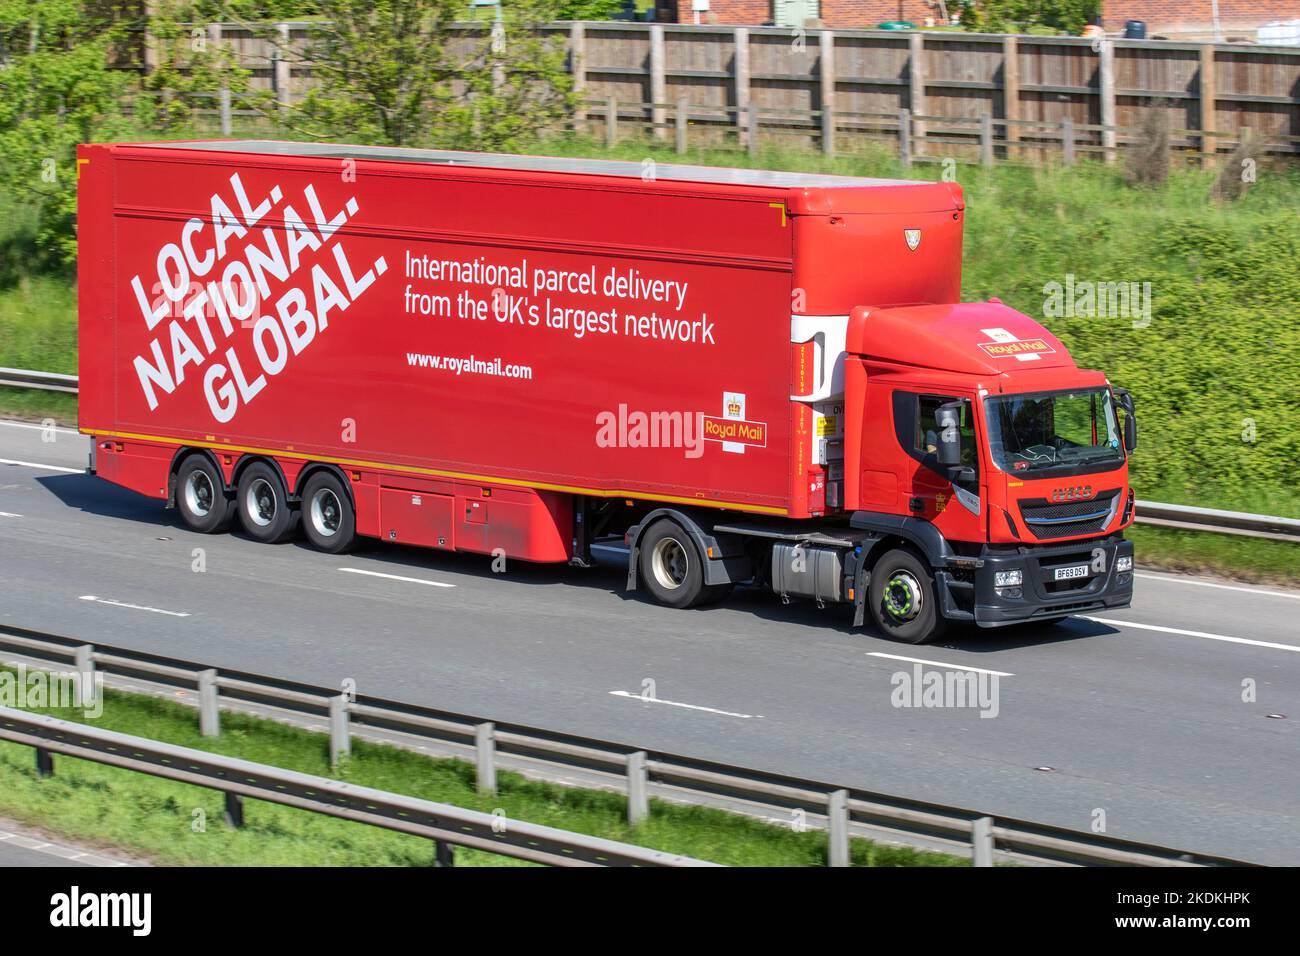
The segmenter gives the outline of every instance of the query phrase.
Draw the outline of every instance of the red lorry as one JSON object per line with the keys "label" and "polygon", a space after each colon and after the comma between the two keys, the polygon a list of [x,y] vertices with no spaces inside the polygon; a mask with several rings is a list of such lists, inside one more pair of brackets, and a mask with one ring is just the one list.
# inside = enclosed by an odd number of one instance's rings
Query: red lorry
{"label": "red lorry", "polygon": [[114,483],[167,502],[195,532],[224,532],[236,518],[252,539],[277,543],[300,531],[315,548],[341,553],[360,537],[523,560],[589,565],[603,541],[626,547],[628,582],[667,606],[688,607],[722,598],[736,583],[764,586],[780,595],[851,606],[858,625],[868,612],[885,635],[920,644],[956,620],[989,627],[1129,604],[1133,549],[1121,533],[1134,519],[1126,456],[1137,440],[1132,400],[1098,372],[1078,369],[1063,344],[1037,322],[997,301],[959,303],[964,198],[956,184],[505,155],[253,141],[89,145],[79,149],[80,430],[93,438],[92,470]]}

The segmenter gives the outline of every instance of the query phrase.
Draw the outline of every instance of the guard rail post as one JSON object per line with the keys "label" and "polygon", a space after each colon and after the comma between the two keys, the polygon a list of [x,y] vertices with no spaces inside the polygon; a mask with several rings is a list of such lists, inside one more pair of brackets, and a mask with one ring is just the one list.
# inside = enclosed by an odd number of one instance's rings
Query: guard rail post
{"label": "guard rail post", "polygon": [[993,819],[989,817],[981,817],[972,821],[971,826],[972,856],[973,867],[993,867],[994,840],[993,833]]}
{"label": "guard rail post", "polygon": [[331,767],[337,769],[342,758],[350,756],[351,748],[348,707],[349,701],[347,695],[338,695],[329,699],[330,757]]}
{"label": "guard rail post", "polygon": [[200,734],[204,737],[218,737],[220,733],[220,723],[218,703],[218,693],[217,672],[214,668],[198,672],[197,678],[200,718]]}
{"label": "guard rail post", "polygon": [[846,867],[850,865],[848,792],[845,788],[830,793],[828,800],[828,825],[829,843],[828,862],[831,867]]}
{"label": "guard rail post", "polygon": [[475,731],[476,761],[476,783],[478,791],[483,794],[496,796],[497,790],[495,759],[495,724],[490,722],[476,724]]}
{"label": "guard rail post", "polygon": [[646,752],[638,751],[627,755],[628,822],[635,827],[648,817],[648,774],[646,762]]}

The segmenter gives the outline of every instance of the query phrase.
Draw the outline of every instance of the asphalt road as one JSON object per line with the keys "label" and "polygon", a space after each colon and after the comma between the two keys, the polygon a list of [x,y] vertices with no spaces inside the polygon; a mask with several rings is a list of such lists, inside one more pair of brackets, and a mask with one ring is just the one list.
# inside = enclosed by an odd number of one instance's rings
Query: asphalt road
{"label": "asphalt road", "polygon": [[[0,424],[0,621],[325,686],[354,678],[359,692],[552,729],[1080,829],[1102,819],[1110,835],[1274,864],[1300,864],[1300,593],[1142,571],[1133,608],[1059,626],[992,631],[962,630],[941,644],[909,648],[851,628],[851,614],[742,590],[723,606],[686,612],[660,608],[622,590],[624,572],[515,564],[495,575],[486,559],[377,545],[344,558],[321,555],[301,545],[264,546],[237,535],[210,537],[190,533],[161,505],[84,474],[86,441],[72,433]],[[979,708],[894,707],[894,675],[913,666],[898,657],[922,659],[927,672],[954,666],[1000,672],[996,717],[981,718]],[[652,680],[655,702],[639,699]]]}

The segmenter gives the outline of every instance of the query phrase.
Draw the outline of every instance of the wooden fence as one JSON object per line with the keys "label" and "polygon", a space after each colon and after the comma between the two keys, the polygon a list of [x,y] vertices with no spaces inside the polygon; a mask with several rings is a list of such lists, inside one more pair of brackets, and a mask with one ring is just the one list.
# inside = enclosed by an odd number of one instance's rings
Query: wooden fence
{"label": "wooden fence", "polygon": [[[732,140],[753,149],[760,137],[794,137],[815,141],[828,154],[880,135],[898,138],[905,156],[950,155],[961,159],[1026,158],[1059,154],[1067,163],[1081,153],[1113,157],[1132,139],[1153,110],[1167,114],[1172,148],[1199,155],[1205,163],[1237,144],[1247,129],[1266,153],[1300,154],[1300,49],[1240,45],[908,31],[805,30],[617,22],[556,23],[541,28],[566,44],[570,71],[583,104],[573,122],[617,140],[643,130],[656,139],[682,141],[682,125],[699,144]],[[206,26],[206,39],[230,49],[236,62],[253,72],[255,86],[274,90],[280,103],[291,106],[311,82],[308,23],[276,24],[269,41],[256,30],[228,24]],[[467,44],[481,25],[461,25]]]}

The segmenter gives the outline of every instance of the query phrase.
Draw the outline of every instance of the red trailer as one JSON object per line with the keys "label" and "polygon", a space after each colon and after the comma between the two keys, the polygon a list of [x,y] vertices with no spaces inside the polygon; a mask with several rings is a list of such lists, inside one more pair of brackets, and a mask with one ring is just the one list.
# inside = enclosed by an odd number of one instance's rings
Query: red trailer
{"label": "red trailer", "polygon": [[621,535],[628,550],[629,585],[679,608],[718,598],[739,582],[871,612],[884,631],[906,641],[928,640],[950,619],[990,625],[1126,604],[1131,594],[1131,547],[1119,533],[1133,518],[1124,447],[1133,445],[1132,403],[1099,373],[1078,370],[1060,342],[1031,319],[995,302],[959,304],[963,199],[958,185],[648,164],[277,142],[217,141],[83,146],[79,152],[80,426],[95,439],[94,470],[106,479],[173,504],[194,531],[225,531],[236,517],[250,537],[276,543],[300,530],[316,548],[342,552],[361,536],[440,549],[589,565],[594,543]]}

